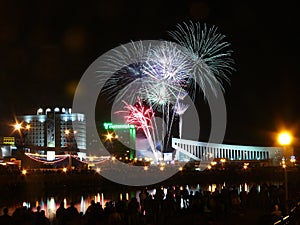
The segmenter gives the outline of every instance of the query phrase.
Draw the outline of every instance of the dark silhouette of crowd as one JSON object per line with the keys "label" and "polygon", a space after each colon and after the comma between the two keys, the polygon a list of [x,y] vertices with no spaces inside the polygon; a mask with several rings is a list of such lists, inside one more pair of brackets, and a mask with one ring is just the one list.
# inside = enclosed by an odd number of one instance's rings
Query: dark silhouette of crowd
{"label": "dark silhouette of crowd", "polygon": [[[225,188],[224,186],[221,191],[210,192],[201,190],[193,191],[178,186],[168,188],[166,194],[161,188],[157,188],[154,195],[149,194],[146,188],[141,190],[139,196],[139,202],[136,196],[127,201],[122,200],[106,202],[105,206],[92,200],[85,213],[78,211],[73,202],[67,207],[65,207],[63,201],[57,209],[55,217],[51,222],[45,215],[45,212],[38,206],[34,212],[32,208],[23,207],[17,208],[12,215],[8,215],[8,208],[3,208],[3,214],[0,218],[0,225],[46,225],[50,224],[57,225],[136,225],[191,224],[241,224],[239,219],[244,218],[247,222],[248,212],[259,212],[251,216],[256,215],[256,221],[253,223],[253,217],[248,224],[272,224],[278,220],[280,220],[285,213],[285,204],[284,191],[283,187],[277,187],[273,185],[262,185],[260,191],[255,185],[247,192],[243,189],[240,193],[236,187]],[[299,211],[297,211],[289,224],[300,224],[299,217]]]}

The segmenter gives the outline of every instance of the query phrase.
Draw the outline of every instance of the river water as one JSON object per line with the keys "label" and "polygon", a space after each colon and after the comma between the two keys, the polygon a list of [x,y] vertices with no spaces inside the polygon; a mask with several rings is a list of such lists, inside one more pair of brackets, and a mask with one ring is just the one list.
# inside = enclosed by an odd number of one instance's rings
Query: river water
{"label": "river water", "polygon": [[[10,205],[6,205],[9,209],[9,215],[12,215],[16,208],[23,206],[25,206],[28,208],[32,208],[33,211],[36,211],[36,207],[40,205],[41,210],[45,210],[46,215],[51,221],[55,217],[55,213],[61,202],[63,201],[66,209],[72,201],[75,205],[79,212],[85,213],[87,208],[91,203],[92,199],[93,200],[100,203],[104,207],[107,202],[111,201],[115,202],[121,199],[127,201],[129,201],[132,197],[136,197],[139,202],[139,197],[140,191],[132,191],[130,192],[126,192],[104,193],[98,192],[100,193],[85,194],[76,194],[76,196],[70,194],[63,197],[58,197],[53,195],[45,196],[40,198],[31,196],[30,199],[24,199],[19,201],[15,201]],[[185,187],[181,186],[180,189],[187,188],[189,192],[202,191],[208,191],[212,192],[216,191],[220,191],[226,184],[224,183],[223,185],[219,185],[213,184],[207,186],[201,187],[198,185],[194,186],[190,186],[186,185]],[[247,192],[251,189],[251,184],[244,183],[238,186],[238,193],[244,188]],[[147,190],[150,195],[155,195],[156,189]],[[165,194],[167,193],[167,187],[161,187]],[[0,208],[0,215],[2,215],[4,205],[3,207]],[[260,185],[257,185],[258,191],[260,191]]]}

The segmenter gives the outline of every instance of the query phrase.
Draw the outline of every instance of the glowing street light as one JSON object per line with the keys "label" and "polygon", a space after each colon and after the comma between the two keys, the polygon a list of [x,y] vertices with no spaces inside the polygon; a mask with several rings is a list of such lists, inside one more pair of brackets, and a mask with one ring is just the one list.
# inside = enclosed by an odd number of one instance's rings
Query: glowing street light
{"label": "glowing street light", "polygon": [[27,170],[25,169],[23,169],[22,172],[23,175],[26,175],[27,174]]}
{"label": "glowing street light", "polygon": [[106,141],[107,140],[111,141],[113,137],[114,136],[110,133],[107,133],[106,137]]}
{"label": "glowing street light", "polygon": [[[287,170],[287,166],[285,160],[285,159],[283,156],[282,163],[283,164],[281,164],[284,171],[285,187],[285,208],[287,215],[288,213],[288,183]],[[290,133],[285,131],[283,132],[281,132],[278,136],[278,143],[284,147],[286,147],[290,145],[292,141],[292,137]],[[284,148],[284,151],[288,150]],[[286,152],[284,152],[284,155],[286,155]]]}
{"label": "glowing street light", "polygon": [[20,131],[22,128],[22,124],[17,122],[14,126],[15,130],[18,130],[20,133]]}
{"label": "glowing street light", "polygon": [[292,141],[292,137],[290,133],[287,132],[283,132],[278,135],[278,140],[279,144],[284,146],[289,145],[290,145]]}

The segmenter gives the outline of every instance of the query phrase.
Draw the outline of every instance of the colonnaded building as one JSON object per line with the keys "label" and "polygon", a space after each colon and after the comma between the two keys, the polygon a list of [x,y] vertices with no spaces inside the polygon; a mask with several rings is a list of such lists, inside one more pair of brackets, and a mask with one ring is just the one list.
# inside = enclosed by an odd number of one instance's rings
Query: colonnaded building
{"label": "colonnaded building", "polygon": [[[66,147],[73,148],[77,148],[81,151],[86,151],[86,122],[85,115],[80,113],[74,113],[71,108],[59,108],[57,107],[53,109],[48,108],[46,109],[39,108],[36,115],[27,115],[17,116],[18,121],[21,123],[22,129],[22,140],[25,146],[52,147],[59,148]],[[75,131],[73,128],[73,123],[76,122],[77,128]]]}
{"label": "colonnaded building", "polygon": [[191,160],[209,163],[215,159],[225,159],[229,161],[238,161],[243,162],[247,161],[258,162],[264,163],[266,165],[270,165],[274,166],[280,164],[283,158],[287,159],[294,157],[291,149],[285,149],[282,147],[274,147],[252,146],[237,145],[219,144],[210,143],[194,141],[176,138],[172,138],[172,146],[175,150],[175,160],[180,161],[189,161]]}

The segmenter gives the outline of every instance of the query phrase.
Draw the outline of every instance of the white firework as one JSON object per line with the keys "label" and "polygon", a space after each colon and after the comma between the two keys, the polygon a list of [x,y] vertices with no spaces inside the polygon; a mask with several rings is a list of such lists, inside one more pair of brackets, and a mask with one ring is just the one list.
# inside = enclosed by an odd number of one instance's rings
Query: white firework
{"label": "white firework", "polygon": [[231,58],[232,52],[229,48],[230,44],[224,40],[225,36],[217,32],[217,27],[213,26],[209,29],[205,23],[202,30],[200,23],[194,23],[190,21],[190,23],[177,24],[177,30],[168,32],[174,40],[185,48],[185,53],[193,63],[193,66],[189,82],[191,88],[189,91],[191,95],[195,98],[195,93],[197,89],[197,84],[198,84],[205,97],[210,91],[216,95],[216,87],[220,86],[223,91],[222,79],[229,81],[229,80],[226,74],[232,72],[234,60]]}

